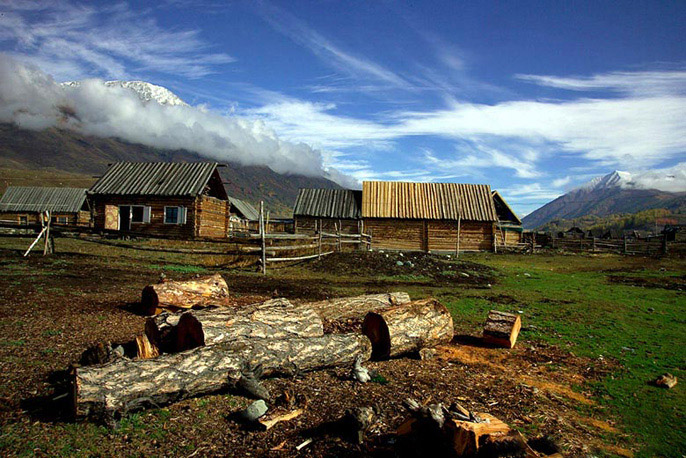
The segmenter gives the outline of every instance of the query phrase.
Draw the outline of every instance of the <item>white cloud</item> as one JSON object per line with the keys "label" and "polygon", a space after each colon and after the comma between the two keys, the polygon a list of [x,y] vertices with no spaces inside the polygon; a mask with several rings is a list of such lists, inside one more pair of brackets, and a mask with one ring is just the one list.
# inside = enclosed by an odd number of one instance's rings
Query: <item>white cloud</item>
{"label": "white cloud", "polygon": [[674,71],[660,71],[612,72],[587,76],[565,77],[546,75],[516,75],[516,78],[543,86],[574,91],[610,90],[623,94],[638,96],[657,96],[669,94],[682,95],[686,94],[686,71],[682,70]]}
{"label": "white cloud", "polygon": [[566,176],[566,177],[553,180],[551,185],[555,188],[559,188],[563,187],[567,185],[571,182],[572,178],[571,176]]}
{"label": "white cloud", "polygon": [[0,31],[0,42],[9,42],[13,47],[12,54],[23,57],[61,79],[79,79],[86,75],[122,79],[131,77],[125,63],[130,63],[135,71],[156,71],[196,78],[213,73],[216,65],[234,62],[233,58],[226,54],[211,51],[210,45],[202,40],[198,30],[170,30],[162,27],[148,15],[134,11],[123,2],[98,7],[65,1],[45,2],[9,2],[0,5],[3,27]]}
{"label": "white cloud", "polygon": [[13,122],[24,128],[39,129],[54,126],[72,129],[88,134],[105,137],[118,137],[128,141],[166,149],[185,149],[197,152],[208,157],[251,165],[266,165],[277,172],[318,176],[331,176],[348,184],[348,179],[340,173],[325,166],[321,152],[305,144],[285,141],[260,120],[226,116],[201,108],[180,105],[174,106],[143,102],[133,91],[117,86],[106,86],[102,80],[86,80],[76,87],[58,85],[52,78],[36,68],[18,62],[0,53],[0,122]]}
{"label": "white cloud", "polygon": [[657,169],[633,172],[631,174],[631,187],[642,189],[655,189],[672,192],[686,192],[686,162],[682,162],[670,168]]}

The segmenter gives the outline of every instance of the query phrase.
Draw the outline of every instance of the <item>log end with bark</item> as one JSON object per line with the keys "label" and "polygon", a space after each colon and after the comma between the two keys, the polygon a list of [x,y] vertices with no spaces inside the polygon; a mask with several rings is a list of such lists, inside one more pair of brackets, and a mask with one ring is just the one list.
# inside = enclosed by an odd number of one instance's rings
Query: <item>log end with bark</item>
{"label": "log end with bark", "polygon": [[435,299],[426,299],[369,313],[365,317],[362,327],[362,332],[371,340],[373,349],[372,359],[377,360],[387,359],[409,353],[416,353],[423,348],[428,348],[450,342],[454,336],[453,321],[452,316],[445,306]]}
{"label": "log end with bark", "polygon": [[167,281],[153,285],[148,285],[143,289],[141,299],[141,312],[150,315],[155,315],[166,309],[174,311],[181,309],[188,309],[196,307],[217,306],[224,306],[229,305],[229,291],[226,282],[219,273],[211,276],[185,281]]}
{"label": "log end with bark", "polygon": [[512,314],[494,310],[490,310],[483,331],[483,341],[489,344],[506,348],[513,348],[516,342],[519,333],[521,329],[521,319],[519,315]]}

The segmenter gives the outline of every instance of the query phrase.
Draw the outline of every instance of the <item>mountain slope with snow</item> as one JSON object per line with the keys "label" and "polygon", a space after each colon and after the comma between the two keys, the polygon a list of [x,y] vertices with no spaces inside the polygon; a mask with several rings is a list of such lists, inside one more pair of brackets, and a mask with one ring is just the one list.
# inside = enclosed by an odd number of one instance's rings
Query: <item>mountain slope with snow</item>
{"label": "mountain slope with snow", "polygon": [[[154,101],[162,105],[175,106],[187,106],[189,105],[167,88],[143,81],[124,81],[115,80],[103,82],[106,87],[121,87],[132,91],[144,102],[149,102]],[[61,86],[70,87],[78,87],[82,84],[80,81],[63,82]]]}
{"label": "mountain slope with snow", "polygon": [[603,216],[620,213],[632,213],[655,208],[674,210],[684,206],[686,202],[684,168],[682,164],[669,170],[645,172],[638,174],[616,171],[602,177],[598,177],[552,201],[523,218],[523,225],[527,228],[535,228],[555,220],[577,218],[590,215]]}

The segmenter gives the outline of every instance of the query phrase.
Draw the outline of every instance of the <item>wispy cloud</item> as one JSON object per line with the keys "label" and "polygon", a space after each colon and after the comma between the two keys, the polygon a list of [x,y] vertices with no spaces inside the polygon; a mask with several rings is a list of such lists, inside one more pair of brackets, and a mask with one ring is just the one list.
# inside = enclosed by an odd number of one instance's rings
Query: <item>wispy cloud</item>
{"label": "wispy cloud", "polygon": [[0,5],[0,41],[9,46],[12,54],[32,62],[61,79],[82,78],[87,75],[109,78],[128,78],[134,73],[153,71],[198,78],[213,73],[218,65],[226,64],[235,61],[232,57],[224,53],[212,51],[211,46],[201,39],[199,30],[171,30],[160,26],[149,14],[133,10],[125,3],[117,3],[102,7],[72,3],[67,1],[45,2],[19,2],[9,1]]}
{"label": "wispy cloud", "polygon": [[399,87],[409,87],[408,82],[395,72],[367,58],[355,55],[329,40],[320,33],[289,12],[266,1],[260,1],[260,11],[264,19],[276,30],[285,35],[300,45],[305,47],[322,60],[324,64],[331,66],[341,73],[357,77],[369,78]]}
{"label": "wispy cloud", "polygon": [[587,76],[564,77],[545,75],[530,75],[524,74],[516,75],[516,78],[543,86],[573,91],[585,91],[608,90],[627,95],[640,96],[686,95],[686,70],[681,69],[674,71],[662,71],[612,72]]}

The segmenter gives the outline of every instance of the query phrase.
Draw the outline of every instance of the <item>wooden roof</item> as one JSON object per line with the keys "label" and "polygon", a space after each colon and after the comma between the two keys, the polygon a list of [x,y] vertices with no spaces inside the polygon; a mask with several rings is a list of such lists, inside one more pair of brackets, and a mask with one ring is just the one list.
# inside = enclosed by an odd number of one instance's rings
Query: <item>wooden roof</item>
{"label": "wooden roof", "polygon": [[428,219],[439,220],[452,220],[497,221],[497,216],[489,185],[462,184],[452,183],[420,183],[398,182],[364,181],[363,186],[362,211],[362,218]]}
{"label": "wooden roof", "polygon": [[217,197],[224,200],[229,199],[221,183],[221,179],[217,170],[219,164],[215,162],[176,163],[172,162],[121,162],[112,164],[106,172],[89,190],[89,194],[112,195],[177,196],[198,196],[210,185]]}
{"label": "wooden roof", "polygon": [[229,201],[232,207],[246,219],[250,221],[259,221],[259,212],[249,203],[245,201],[229,196]]}
{"label": "wooden roof", "polygon": [[499,221],[510,221],[515,223],[521,225],[522,223],[520,219],[514,212],[509,205],[501,195],[498,191],[493,191],[492,193]]}
{"label": "wooden roof", "polygon": [[84,206],[86,198],[86,189],[82,188],[39,187],[9,186],[0,200],[0,211],[5,212],[41,212],[46,211],[72,213],[80,211]]}
{"label": "wooden roof", "polygon": [[325,218],[358,219],[360,218],[361,191],[342,189],[333,189],[315,188],[313,189],[300,189],[293,212],[294,216],[305,216]]}

